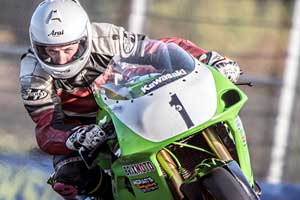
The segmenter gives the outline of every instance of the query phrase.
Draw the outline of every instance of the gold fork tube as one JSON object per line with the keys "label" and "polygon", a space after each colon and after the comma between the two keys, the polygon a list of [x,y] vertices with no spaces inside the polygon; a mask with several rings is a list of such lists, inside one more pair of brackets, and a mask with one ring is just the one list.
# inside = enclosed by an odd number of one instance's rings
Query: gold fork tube
{"label": "gold fork tube", "polygon": [[174,187],[175,187],[176,193],[177,194],[179,199],[183,199],[184,196],[180,190],[180,187],[183,181],[183,180],[177,169],[177,167],[175,163],[172,158],[167,151],[163,150],[162,150],[157,154],[157,158],[162,167],[167,174],[170,178]]}
{"label": "gold fork tube", "polygon": [[233,160],[233,159],[231,155],[227,149],[224,145],[219,137],[218,137],[216,132],[211,128],[206,128],[206,129],[202,131],[202,133],[205,139],[212,150],[217,156],[218,158],[223,160],[226,161]]}

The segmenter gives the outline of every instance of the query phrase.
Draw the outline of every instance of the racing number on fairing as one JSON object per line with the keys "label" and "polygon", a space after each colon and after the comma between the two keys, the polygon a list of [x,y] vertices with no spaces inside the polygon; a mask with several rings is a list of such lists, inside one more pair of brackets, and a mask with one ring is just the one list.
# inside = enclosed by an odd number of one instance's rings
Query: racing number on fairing
{"label": "racing number on fairing", "polygon": [[195,126],[194,125],[191,119],[185,109],[181,102],[176,94],[172,94],[174,95],[171,95],[171,101],[169,103],[171,106],[172,108],[174,105],[176,112],[177,110],[183,119],[188,128],[193,127],[191,126]]}

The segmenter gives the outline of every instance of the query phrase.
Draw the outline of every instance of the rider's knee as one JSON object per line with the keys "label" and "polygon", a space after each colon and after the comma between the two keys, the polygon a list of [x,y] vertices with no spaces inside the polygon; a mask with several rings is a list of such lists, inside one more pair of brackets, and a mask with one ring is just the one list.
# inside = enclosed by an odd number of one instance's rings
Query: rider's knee
{"label": "rider's knee", "polygon": [[82,160],[79,155],[70,155],[68,156],[55,156],[53,162],[54,167],[55,171],[51,176],[48,182],[56,192],[66,199],[74,199],[78,195],[83,195],[94,196],[101,195],[103,193],[111,193],[110,182],[110,177],[106,174],[103,171],[98,165],[92,168],[93,169],[88,169],[85,164]]}

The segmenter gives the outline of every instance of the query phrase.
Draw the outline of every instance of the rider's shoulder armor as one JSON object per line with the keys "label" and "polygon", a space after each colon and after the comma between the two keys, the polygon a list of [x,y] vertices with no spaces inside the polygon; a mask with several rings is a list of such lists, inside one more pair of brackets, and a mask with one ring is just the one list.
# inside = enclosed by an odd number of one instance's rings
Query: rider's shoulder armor
{"label": "rider's shoulder armor", "polygon": [[92,53],[105,54],[103,55],[112,56],[119,55],[126,56],[135,54],[139,50],[138,41],[143,40],[147,37],[144,35],[138,34],[127,31],[122,27],[107,23],[92,23],[92,43],[93,41],[92,49]]}
{"label": "rider's shoulder armor", "polygon": [[22,57],[20,70],[20,74],[19,79],[20,77],[21,90],[22,98],[25,105],[38,105],[45,104],[49,103],[53,101],[51,98],[51,94],[53,87],[53,79],[41,66],[38,61],[30,51]]}

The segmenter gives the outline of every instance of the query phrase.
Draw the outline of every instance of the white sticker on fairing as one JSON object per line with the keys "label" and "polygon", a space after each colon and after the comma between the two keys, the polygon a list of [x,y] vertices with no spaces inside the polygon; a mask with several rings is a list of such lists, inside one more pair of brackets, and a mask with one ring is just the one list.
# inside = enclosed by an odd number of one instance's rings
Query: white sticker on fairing
{"label": "white sticker on fairing", "polygon": [[238,117],[235,119],[235,123],[239,132],[241,135],[242,141],[244,145],[248,143],[247,142],[245,131],[241,120],[240,117]]}
{"label": "white sticker on fairing", "polygon": [[155,167],[153,165],[150,161],[146,161],[146,162],[139,163],[128,165],[123,166],[124,173],[128,176],[134,176],[142,174],[145,174],[149,172],[155,171]]}
{"label": "white sticker on fairing", "polygon": [[145,193],[150,192],[151,192],[158,189],[159,187],[158,185],[152,177],[143,177],[145,178],[136,179],[132,181],[135,186],[136,187],[141,190],[141,191]]}
{"label": "white sticker on fairing", "polygon": [[193,72],[171,83],[152,91],[151,95],[147,95],[137,98],[132,101],[128,100],[121,100],[117,101],[108,99],[105,102],[120,121],[137,134],[146,139],[155,142],[159,142],[170,138],[182,133],[195,126],[205,123],[214,116],[217,106],[217,99],[216,88],[213,76],[209,69],[202,65],[196,67],[197,73]]}

